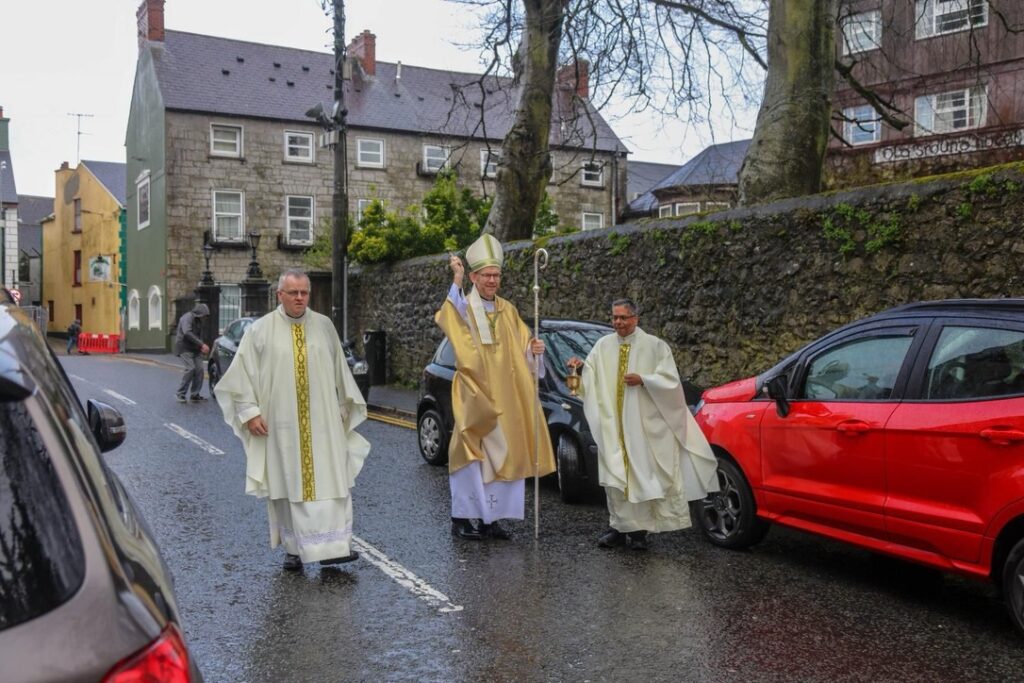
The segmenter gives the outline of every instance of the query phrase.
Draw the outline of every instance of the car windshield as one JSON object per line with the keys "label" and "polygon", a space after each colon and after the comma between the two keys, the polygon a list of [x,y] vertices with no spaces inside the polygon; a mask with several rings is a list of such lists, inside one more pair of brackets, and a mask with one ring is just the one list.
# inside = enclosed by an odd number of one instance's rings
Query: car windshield
{"label": "car windshield", "polygon": [[547,347],[547,351],[550,355],[549,366],[557,375],[560,379],[564,379],[567,370],[566,363],[573,355],[584,360],[598,339],[609,334],[609,330],[597,328],[579,328],[575,329],[562,329],[541,333]]}
{"label": "car windshield", "polygon": [[25,402],[0,402],[0,474],[0,596],[0,630],[28,621],[57,607],[73,595],[83,580],[85,567],[82,545],[67,499],[44,440]]}

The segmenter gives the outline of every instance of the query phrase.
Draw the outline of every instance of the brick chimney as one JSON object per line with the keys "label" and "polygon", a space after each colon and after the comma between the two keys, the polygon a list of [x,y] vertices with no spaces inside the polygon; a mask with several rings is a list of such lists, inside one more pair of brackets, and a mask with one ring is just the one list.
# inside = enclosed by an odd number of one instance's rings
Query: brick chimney
{"label": "brick chimney", "polygon": [[137,12],[138,42],[140,51],[149,41],[158,42],[163,42],[165,37],[164,18],[164,8],[165,0],[142,0]]}
{"label": "brick chimney", "polygon": [[368,30],[364,30],[362,33],[355,37],[347,47],[347,55],[359,60],[365,73],[371,76],[375,76],[376,66],[375,41],[376,36]]}
{"label": "brick chimney", "polygon": [[589,62],[586,60],[574,60],[574,62],[560,67],[556,73],[556,85],[570,89],[575,89],[576,95],[583,99],[589,98]]}

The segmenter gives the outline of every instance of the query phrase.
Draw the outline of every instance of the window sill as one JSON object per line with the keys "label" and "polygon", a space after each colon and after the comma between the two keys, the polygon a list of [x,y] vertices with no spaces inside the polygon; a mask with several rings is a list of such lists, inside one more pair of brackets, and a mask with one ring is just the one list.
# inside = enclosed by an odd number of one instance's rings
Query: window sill
{"label": "window sill", "polygon": [[290,165],[311,166],[315,166],[316,164],[315,160],[300,159],[296,159],[284,158],[282,163]]}
{"label": "window sill", "polygon": [[213,240],[209,242],[215,249],[235,250],[242,251],[250,248],[248,244],[244,241],[221,241]]}
{"label": "window sill", "polygon": [[233,155],[229,155],[213,154],[208,154],[208,159],[211,160],[218,159],[216,160],[237,161],[243,164],[247,163],[246,162],[246,158],[243,156]]}
{"label": "window sill", "polygon": [[306,250],[312,246],[312,242],[304,243],[289,242],[280,233],[277,237],[277,249],[284,251],[290,251],[297,252]]}
{"label": "window sill", "polygon": [[357,163],[354,168],[358,170],[385,170],[388,168],[384,165],[364,164]]}
{"label": "window sill", "polygon": [[581,182],[581,187],[595,189],[604,189],[604,183],[591,183]]}

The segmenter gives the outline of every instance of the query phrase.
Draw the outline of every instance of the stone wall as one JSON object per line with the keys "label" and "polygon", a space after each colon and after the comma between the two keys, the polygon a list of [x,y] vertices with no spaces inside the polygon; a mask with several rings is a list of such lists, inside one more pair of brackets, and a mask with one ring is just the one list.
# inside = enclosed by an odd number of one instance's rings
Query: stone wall
{"label": "stone wall", "polygon": [[[1024,163],[902,184],[883,185],[686,218],[648,219],[637,223],[556,238],[545,243],[551,262],[541,274],[541,316],[608,320],[610,300],[626,295],[640,303],[642,328],[666,339],[674,348],[682,373],[704,387],[760,372],[790,352],[836,326],[901,303],[937,298],[1024,296]],[[451,282],[444,254],[386,266],[353,269],[350,285],[350,330],[382,329],[388,333],[389,378],[407,384],[415,384],[441,336],[432,319]],[[533,243],[523,242],[507,246],[502,292],[525,315],[532,313]]]}

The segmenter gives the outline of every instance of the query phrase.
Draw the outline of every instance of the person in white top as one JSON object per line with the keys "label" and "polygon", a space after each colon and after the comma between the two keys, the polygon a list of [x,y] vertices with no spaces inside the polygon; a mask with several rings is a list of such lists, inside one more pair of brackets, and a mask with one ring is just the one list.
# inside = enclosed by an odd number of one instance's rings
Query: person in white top
{"label": "person in white top", "polygon": [[357,559],[357,553],[351,549],[353,515],[351,490],[371,447],[354,429],[366,419],[366,405],[350,371],[337,331],[330,319],[309,309],[310,280],[301,270],[287,270],[279,279],[277,297],[281,305],[252,324],[244,335],[235,358],[216,386],[215,394],[226,421],[242,441],[246,456],[246,493],[267,499],[271,547],[285,545],[285,570],[301,570],[304,563],[333,564]]}
{"label": "person in white top", "polygon": [[576,357],[568,359],[567,366],[581,368],[581,390],[586,418],[598,448],[599,483],[605,488],[611,527],[599,538],[598,545],[605,548],[626,544],[639,551],[647,548],[647,532],[663,532],[690,527],[688,501],[701,499],[719,489],[716,458],[688,408],[675,362],[668,344],[638,327],[639,315],[635,302],[620,298],[612,303],[612,322],[615,332],[599,339],[584,361]]}

